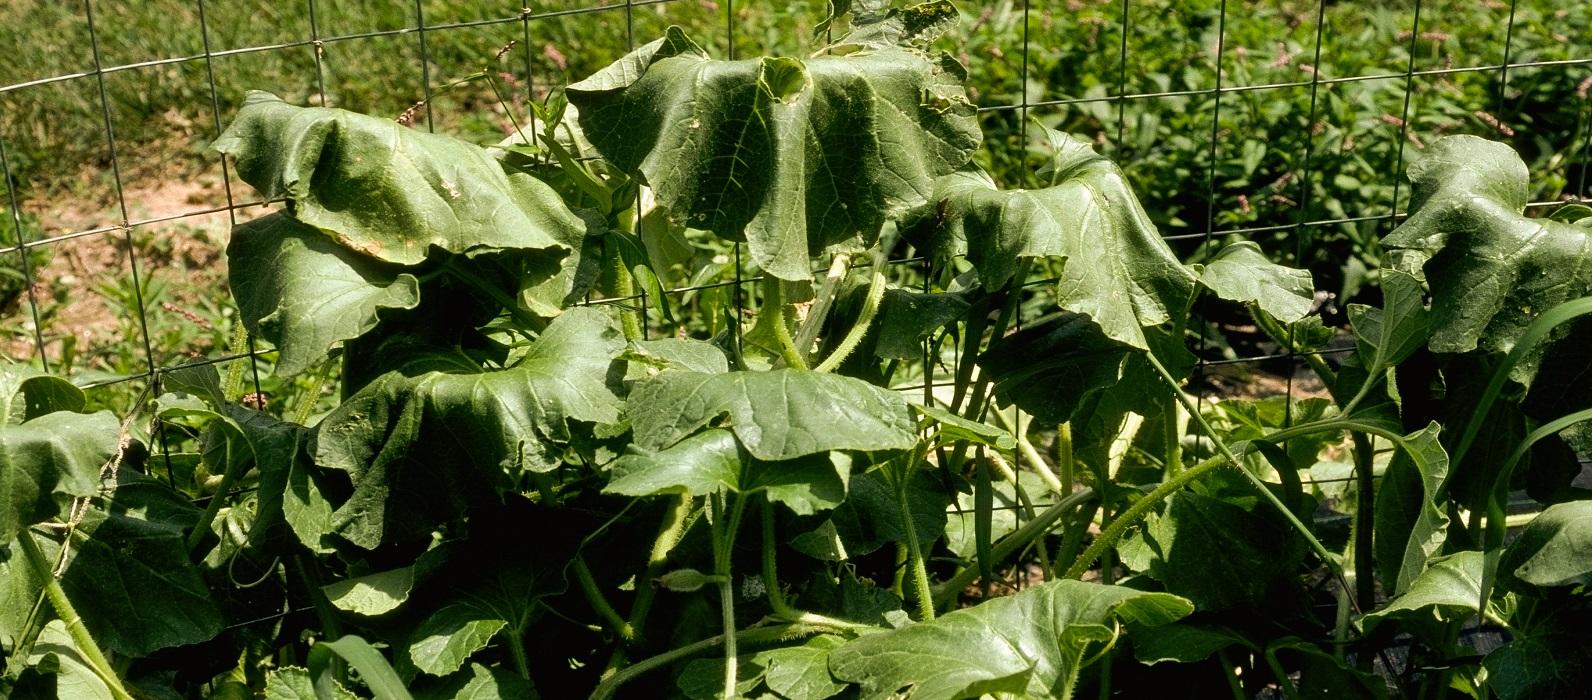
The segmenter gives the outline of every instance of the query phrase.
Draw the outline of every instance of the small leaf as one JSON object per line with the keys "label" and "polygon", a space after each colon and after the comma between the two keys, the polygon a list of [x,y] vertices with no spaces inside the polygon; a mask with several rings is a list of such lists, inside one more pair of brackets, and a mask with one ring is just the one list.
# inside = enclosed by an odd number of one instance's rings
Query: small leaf
{"label": "small leaf", "polygon": [[728,415],[731,429],[753,458],[777,461],[833,450],[881,451],[910,449],[917,443],[916,424],[900,395],[853,378],[790,368],[761,372],[744,371],[719,374],[668,372],[638,385],[629,397],[628,408],[636,443],[642,449],[657,450],[669,447],[722,416]]}
{"label": "small leaf", "polygon": [[1357,352],[1366,372],[1373,375],[1380,375],[1384,369],[1400,364],[1426,342],[1429,328],[1429,315],[1425,307],[1420,283],[1412,276],[1396,269],[1384,269],[1382,280],[1384,303],[1382,309],[1352,304],[1347,308],[1357,339]]}
{"label": "small leaf", "polygon": [[1254,303],[1262,310],[1284,323],[1294,323],[1309,314],[1314,300],[1314,288],[1309,271],[1288,267],[1271,262],[1254,242],[1241,241],[1224,247],[1199,272],[1199,282],[1221,298],[1242,303]]}
{"label": "small leaf", "polygon": [[880,305],[878,326],[875,332],[875,353],[883,358],[910,360],[922,358],[923,340],[936,330],[948,324],[964,319],[970,308],[969,302],[960,294],[946,293],[922,293],[890,288],[885,293]]}
{"label": "small leaf", "polygon": [[430,616],[415,631],[408,649],[408,654],[415,667],[431,675],[444,676],[459,670],[471,655],[485,648],[497,634],[507,626],[507,621],[471,604],[453,604],[445,607]]}
{"label": "small leaf", "polygon": [[380,615],[395,609],[407,600],[415,582],[414,567],[407,566],[391,570],[342,580],[322,587],[323,592],[331,604],[340,610],[366,616]]}
{"label": "small leaf", "polygon": [[914,700],[949,700],[989,693],[1010,693],[1030,697],[1070,697],[1088,644],[1112,638],[1112,623],[1120,621],[1151,629],[1187,616],[1194,609],[1187,600],[1171,595],[1061,579],[904,628],[862,636],[831,652],[830,669],[837,679],[861,684],[861,697],[871,700],[891,697],[906,687]]}
{"label": "small leaf", "polygon": [[[265,700],[327,700],[317,695],[315,682],[305,668],[289,666],[269,671],[266,678]],[[330,700],[358,700],[358,696],[344,688],[341,684],[333,683],[330,693]]]}
{"label": "small leaf", "polygon": [[995,447],[1001,450],[1013,450],[1016,446],[1015,438],[1008,432],[987,424],[970,420],[938,407],[912,404],[913,410],[923,415],[930,423],[937,425],[943,442],[964,442]]}
{"label": "small leaf", "polygon": [[63,411],[77,412],[83,409],[86,399],[81,389],[62,378],[46,374],[32,367],[0,362],[0,427],[10,424],[16,424],[54,412]]}

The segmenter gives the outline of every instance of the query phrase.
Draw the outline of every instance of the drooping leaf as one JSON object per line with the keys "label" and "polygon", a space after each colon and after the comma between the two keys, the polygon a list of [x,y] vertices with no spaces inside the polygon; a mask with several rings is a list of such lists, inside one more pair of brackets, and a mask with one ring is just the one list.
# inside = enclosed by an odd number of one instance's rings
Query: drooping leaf
{"label": "drooping leaf", "polygon": [[281,350],[275,371],[290,376],[315,366],[339,343],[359,336],[375,327],[379,308],[412,308],[419,303],[420,287],[417,278],[337,245],[316,229],[279,212],[234,227],[228,246],[230,288],[244,320],[252,332],[276,345]]}
{"label": "drooping leaf", "polygon": [[117,453],[120,424],[109,411],[87,414],[59,411],[18,424],[0,424],[0,543],[9,542],[30,526],[57,516],[72,498],[92,495],[97,491],[100,469]]}
{"label": "drooping leaf", "polygon": [[405,265],[419,264],[435,247],[451,253],[533,249],[561,256],[581,244],[586,226],[549,187],[526,174],[507,169],[480,147],[446,136],[417,131],[388,120],[330,108],[303,108],[290,105],[271,94],[251,91],[234,122],[213,145],[215,149],[235,158],[238,176],[268,199],[287,197],[293,217],[320,230],[346,248],[377,259]]}
{"label": "drooping leaf", "polygon": [[1013,404],[1046,424],[1066,421],[1086,396],[1117,384],[1122,376],[1124,365],[1134,348],[1107,337],[1100,326],[1086,315],[1063,312],[1056,320],[1028,327],[1016,333],[992,341],[989,349],[978,360],[979,367],[991,377],[995,394],[1003,405]]}
{"label": "drooping leaf", "polygon": [[962,295],[950,293],[923,293],[890,288],[881,301],[875,337],[875,353],[881,357],[893,359],[916,359],[922,356],[924,339],[937,329],[966,317],[970,304]]}
{"label": "drooping leaf", "polygon": [[[1592,230],[1568,223],[1522,216],[1522,211],[1529,200],[1528,171],[1518,155],[1506,145],[1463,134],[1435,140],[1408,172],[1413,186],[1412,216],[1382,242],[1388,249],[1412,251],[1421,262],[1432,293],[1430,349],[1440,353],[1461,353],[1477,349],[1497,353],[1508,352],[1535,317],[1560,303],[1592,293]],[[1512,370],[1513,379],[1529,383],[1535,366],[1529,359]]]}
{"label": "drooping leaf", "polygon": [[577,308],[560,315],[513,366],[500,370],[452,373],[432,372],[410,377],[394,371],[369,384],[327,416],[315,430],[315,463],[348,472],[355,492],[333,515],[333,526],[338,534],[367,549],[393,536],[423,535],[431,524],[460,513],[471,501],[494,494],[515,470],[548,471],[560,463],[561,453],[554,444],[570,439],[568,421],[611,423],[619,419],[620,402],[609,387],[609,374],[625,345],[612,314],[595,308]]}
{"label": "drooping leaf", "polygon": [[1484,555],[1478,551],[1466,551],[1443,557],[1433,559],[1428,567],[1414,579],[1405,592],[1391,600],[1383,607],[1364,616],[1361,621],[1368,631],[1384,621],[1434,611],[1440,617],[1447,620],[1455,620],[1468,615],[1474,615],[1480,602]]}
{"label": "drooping leaf", "polygon": [[342,580],[323,586],[322,590],[329,603],[340,610],[366,616],[380,615],[395,609],[407,600],[415,584],[415,573],[413,565]]}
{"label": "drooping leaf", "polygon": [[669,447],[722,416],[728,416],[730,429],[753,457],[767,461],[779,461],[827,451],[846,450],[869,451],[906,450],[916,445],[916,423],[900,395],[853,378],[790,368],[762,372],[742,371],[717,374],[669,371],[636,386],[629,398],[628,411],[637,445],[650,451]]}
{"label": "drooping leaf", "polygon": [[943,218],[925,245],[941,257],[965,252],[987,290],[1001,287],[1013,276],[1021,258],[1064,258],[1056,291],[1061,309],[1093,318],[1109,339],[1140,349],[1149,349],[1142,328],[1159,325],[1182,313],[1196,281],[1193,272],[1181,264],[1154,227],[1117,166],[1094,151],[1089,142],[1046,129],[1055,151],[1049,168],[1051,186],[1032,190],[1001,190],[983,173],[966,169],[938,180],[935,196],[950,213],[944,217],[920,210],[915,217]]}
{"label": "drooping leaf", "polygon": [[79,412],[83,409],[86,399],[81,389],[62,378],[47,374],[30,366],[0,362],[0,426],[20,423],[52,412],[63,411]]}
{"label": "drooping leaf", "polygon": [[610,466],[610,480],[603,492],[636,497],[676,492],[697,496],[724,491],[744,494],[762,491],[773,501],[784,503],[801,515],[835,508],[845,499],[851,461],[840,453],[819,453],[777,462],[763,462],[744,454],[733,433],[725,429],[709,429],[662,450],[650,451],[633,447]]}
{"label": "drooping leaf", "polygon": [[1533,586],[1554,587],[1592,582],[1592,501],[1574,501],[1550,506],[1537,515],[1505,551],[1499,563],[1500,582],[1515,579]]}
{"label": "drooping leaf", "polygon": [[1314,300],[1314,287],[1309,271],[1283,266],[1269,260],[1257,244],[1249,241],[1241,241],[1224,247],[1198,271],[1199,282],[1223,299],[1243,303],[1254,303],[1262,310],[1284,323],[1294,323],[1309,314]]}
{"label": "drooping leaf", "polygon": [[1194,606],[1177,596],[1061,579],[907,627],[858,637],[830,653],[830,670],[838,679],[860,684],[863,699],[886,698],[907,687],[915,700],[948,700],[988,693],[1010,693],[1025,697],[1069,697],[1079,674],[1086,644],[1111,638],[1114,620],[1151,628],[1170,623],[1191,613]]}
{"label": "drooping leaf", "polygon": [[1382,582],[1397,595],[1407,591],[1445,541],[1449,521],[1444,500],[1440,500],[1440,490],[1448,474],[1448,458],[1439,441],[1440,425],[1434,421],[1421,431],[1404,436],[1376,491],[1374,541],[1377,562]]}
{"label": "drooping leaf", "polygon": [[567,90],[570,101],[579,108],[581,128],[603,157],[627,173],[638,174],[652,187],[660,203],[691,226],[748,243],[753,262],[764,271],[787,281],[810,279],[809,257],[823,248],[861,235],[873,236],[885,221],[929,199],[934,179],[964,165],[981,139],[962,81],[966,71],[952,58],[894,46],[800,59],[770,58],[736,61],[713,60],[676,26],[664,35]]}

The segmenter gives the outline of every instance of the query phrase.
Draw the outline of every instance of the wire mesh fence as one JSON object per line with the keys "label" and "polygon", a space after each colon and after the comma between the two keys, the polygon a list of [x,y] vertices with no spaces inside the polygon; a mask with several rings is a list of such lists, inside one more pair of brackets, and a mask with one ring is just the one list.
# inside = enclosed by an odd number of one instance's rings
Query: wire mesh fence
{"label": "wire mesh fence", "polygon": [[[270,373],[271,348],[232,341],[239,322],[226,292],[221,247],[228,227],[267,210],[207,146],[231,120],[246,89],[272,90],[292,101],[412,118],[410,128],[451,133],[486,144],[514,129],[514,112],[661,34],[667,24],[683,25],[720,55],[802,52],[827,3],[682,0],[520,2],[370,1],[103,3],[19,2],[0,12],[13,54],[0,69],[0,168],[7,174],[0,270],[12,281],[4,303],[4,356],[68,374],[83,385],[126,385],[125,414],[159,393],[163,372],[197,362],[242,368],[259,397],[289,393]],[[965,22],[948,47],[967,66],[989,147],[984,166],[1010,186],[1036,185],[1031,123],[1093,136],[1098,148],[1123,166],[1170,243],[1191,257],[1234,235],[1256,240],[1270,253],[1315,271],[1321,288],[1345,300],[1374,297],[1374,271],[1362,263],[1409,208],[1404,166],[1432,134],[1466,132],[1510,141],[1534,168],[1534,213],[1568,200],[1588,201],[1592,143],[1592,8],[1540,0],[1438,2],[993,0],[961,3]],[[1198,324],[1197,388],[1220,389],[1212,378],[1267,367],[1287,405],[1314,391],[1294,379],[1300,358],[1263,343],[1234,343],[1219,320]],[[725,289],[745,312],[759,277],[742,264],[739,245],[722,276],[662,290],[673,298]],[[483,66],[509,91],[508,111],[478,91],[444,89]],[[921,377],[897,388],[928,395],[955,370],[928,362]],[[931,276],[930,260],[911,255],[890,262],[920,279]],[[631,305],[646,314],[655,301],[646,294],[590,302]],[[675,331],[655,315],[645,327],[655,334]],[[170,451],[160,429],[151,436],[162,453]]]}

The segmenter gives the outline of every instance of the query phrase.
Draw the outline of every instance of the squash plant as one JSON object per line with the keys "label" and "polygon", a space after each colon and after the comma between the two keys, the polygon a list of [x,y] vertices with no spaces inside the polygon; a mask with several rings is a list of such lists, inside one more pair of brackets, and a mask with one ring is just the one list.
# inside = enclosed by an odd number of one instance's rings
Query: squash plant
{"label": "squash plant", "polygon": [[[1191,266],[1172,255],[1118,168],[1076,137],[1035,126],[1038,189],[1005,188],[969,162],[981,138],[960,65],[932,46],[957,15],[945,1],[904,7],[839,2],[831,41],[806,58],[715,59],[678,27],[569,89],[490,149],[377,118],[254,94],[216,146],[277,210],[236,226],[229,246],[230,288],[252,334],[275,347],[274,373],[337,379],[337,405],[274,414],[241,405],[241,376],[201,365],[161,373],[153,431],[94,412],[72,384],[17,367],[0,374],[0,581],[6,690],[14,697],[639,697],[912,698],[1138,696],[1177,682],[1201,695],[1542,697],[1574,694],[1589,665],[1576,626],[1589,617],[1585,494],[1573,485],[1575,456],[1592,453],[1579,422],[1592,414],[1580,349],[1592,278],[1585,265],[1591,210],[1568,206],[1550,220],[1524,218],[1526,171],[1507,147],[1464,136],[1436,141],[1412,171],[1415,212],[1388,238],[1381,307],[1352,307],[1352,353],[1330,362],[1308,273],[1270,263],[1259,246],[1236,240]],[[1194,400],[1185,390],[1195,365],[1190,318],[1202,304],[1242,304],[1281,347],[1306,359],[1331,398]],[[1550,506],[1508,543],[1515,488]],[[1007,597],[992,594],[1017,565],[1044,578]],[[1322,509],[1351,514],[1341,528]]]}

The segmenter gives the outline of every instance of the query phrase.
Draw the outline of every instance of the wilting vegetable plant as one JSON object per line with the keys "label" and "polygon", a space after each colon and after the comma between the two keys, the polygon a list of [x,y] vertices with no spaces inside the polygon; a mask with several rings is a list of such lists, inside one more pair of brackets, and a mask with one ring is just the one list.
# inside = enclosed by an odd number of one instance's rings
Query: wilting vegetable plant
{"label": "wilting vegetable plant", "polygon": [[[716,59],[677,28],[575,85],[490,149],[374,117],[254,95],[215,146],[276,210],[235,227],[229,249],[231,290],[253,336],[274,346],[274,373],[337,382],[338,402],[326,413],[309,401],[273,413],[242,405],[242,372],[198,366],[160,373],[150,428],[88,407],[77,386],[18,366],[0,375],[4,685],[14,697],[743,697],[1136,697],[1177,683],[1197,695],[1549,697],[1574,694],[1592,665],[1576,630],[1592,616],[1583,588],[1592,566],[1577,456],[1592,453],[1579,422],[1592,414],[1585,360],[1590,209],[1569,205],[1549,219],[1525,218],[1527,172],[1507,147],[1466,136],[1435,141],[1410,170],[1414,211],[1386,240],[1382,307],[1351,307],[1353,348],[1331,354],[1308,273],[1270,263],[1257,245],[1233,240],[1195,266],[1175,259],[1117,167],[1079,139],[1035,126],[1036,189],[1005,188],[969,163],[981,137],[959,63],[931,47],[957,14],[947,2],[896,8],[840,5],[829,43],[807,58]],[[1331,397],[1198,400],[1189,394],[1198,308],[1240,304],[1281,350],[1309,364]],[[1547,508],[1509,540],[1519,489]]]}

